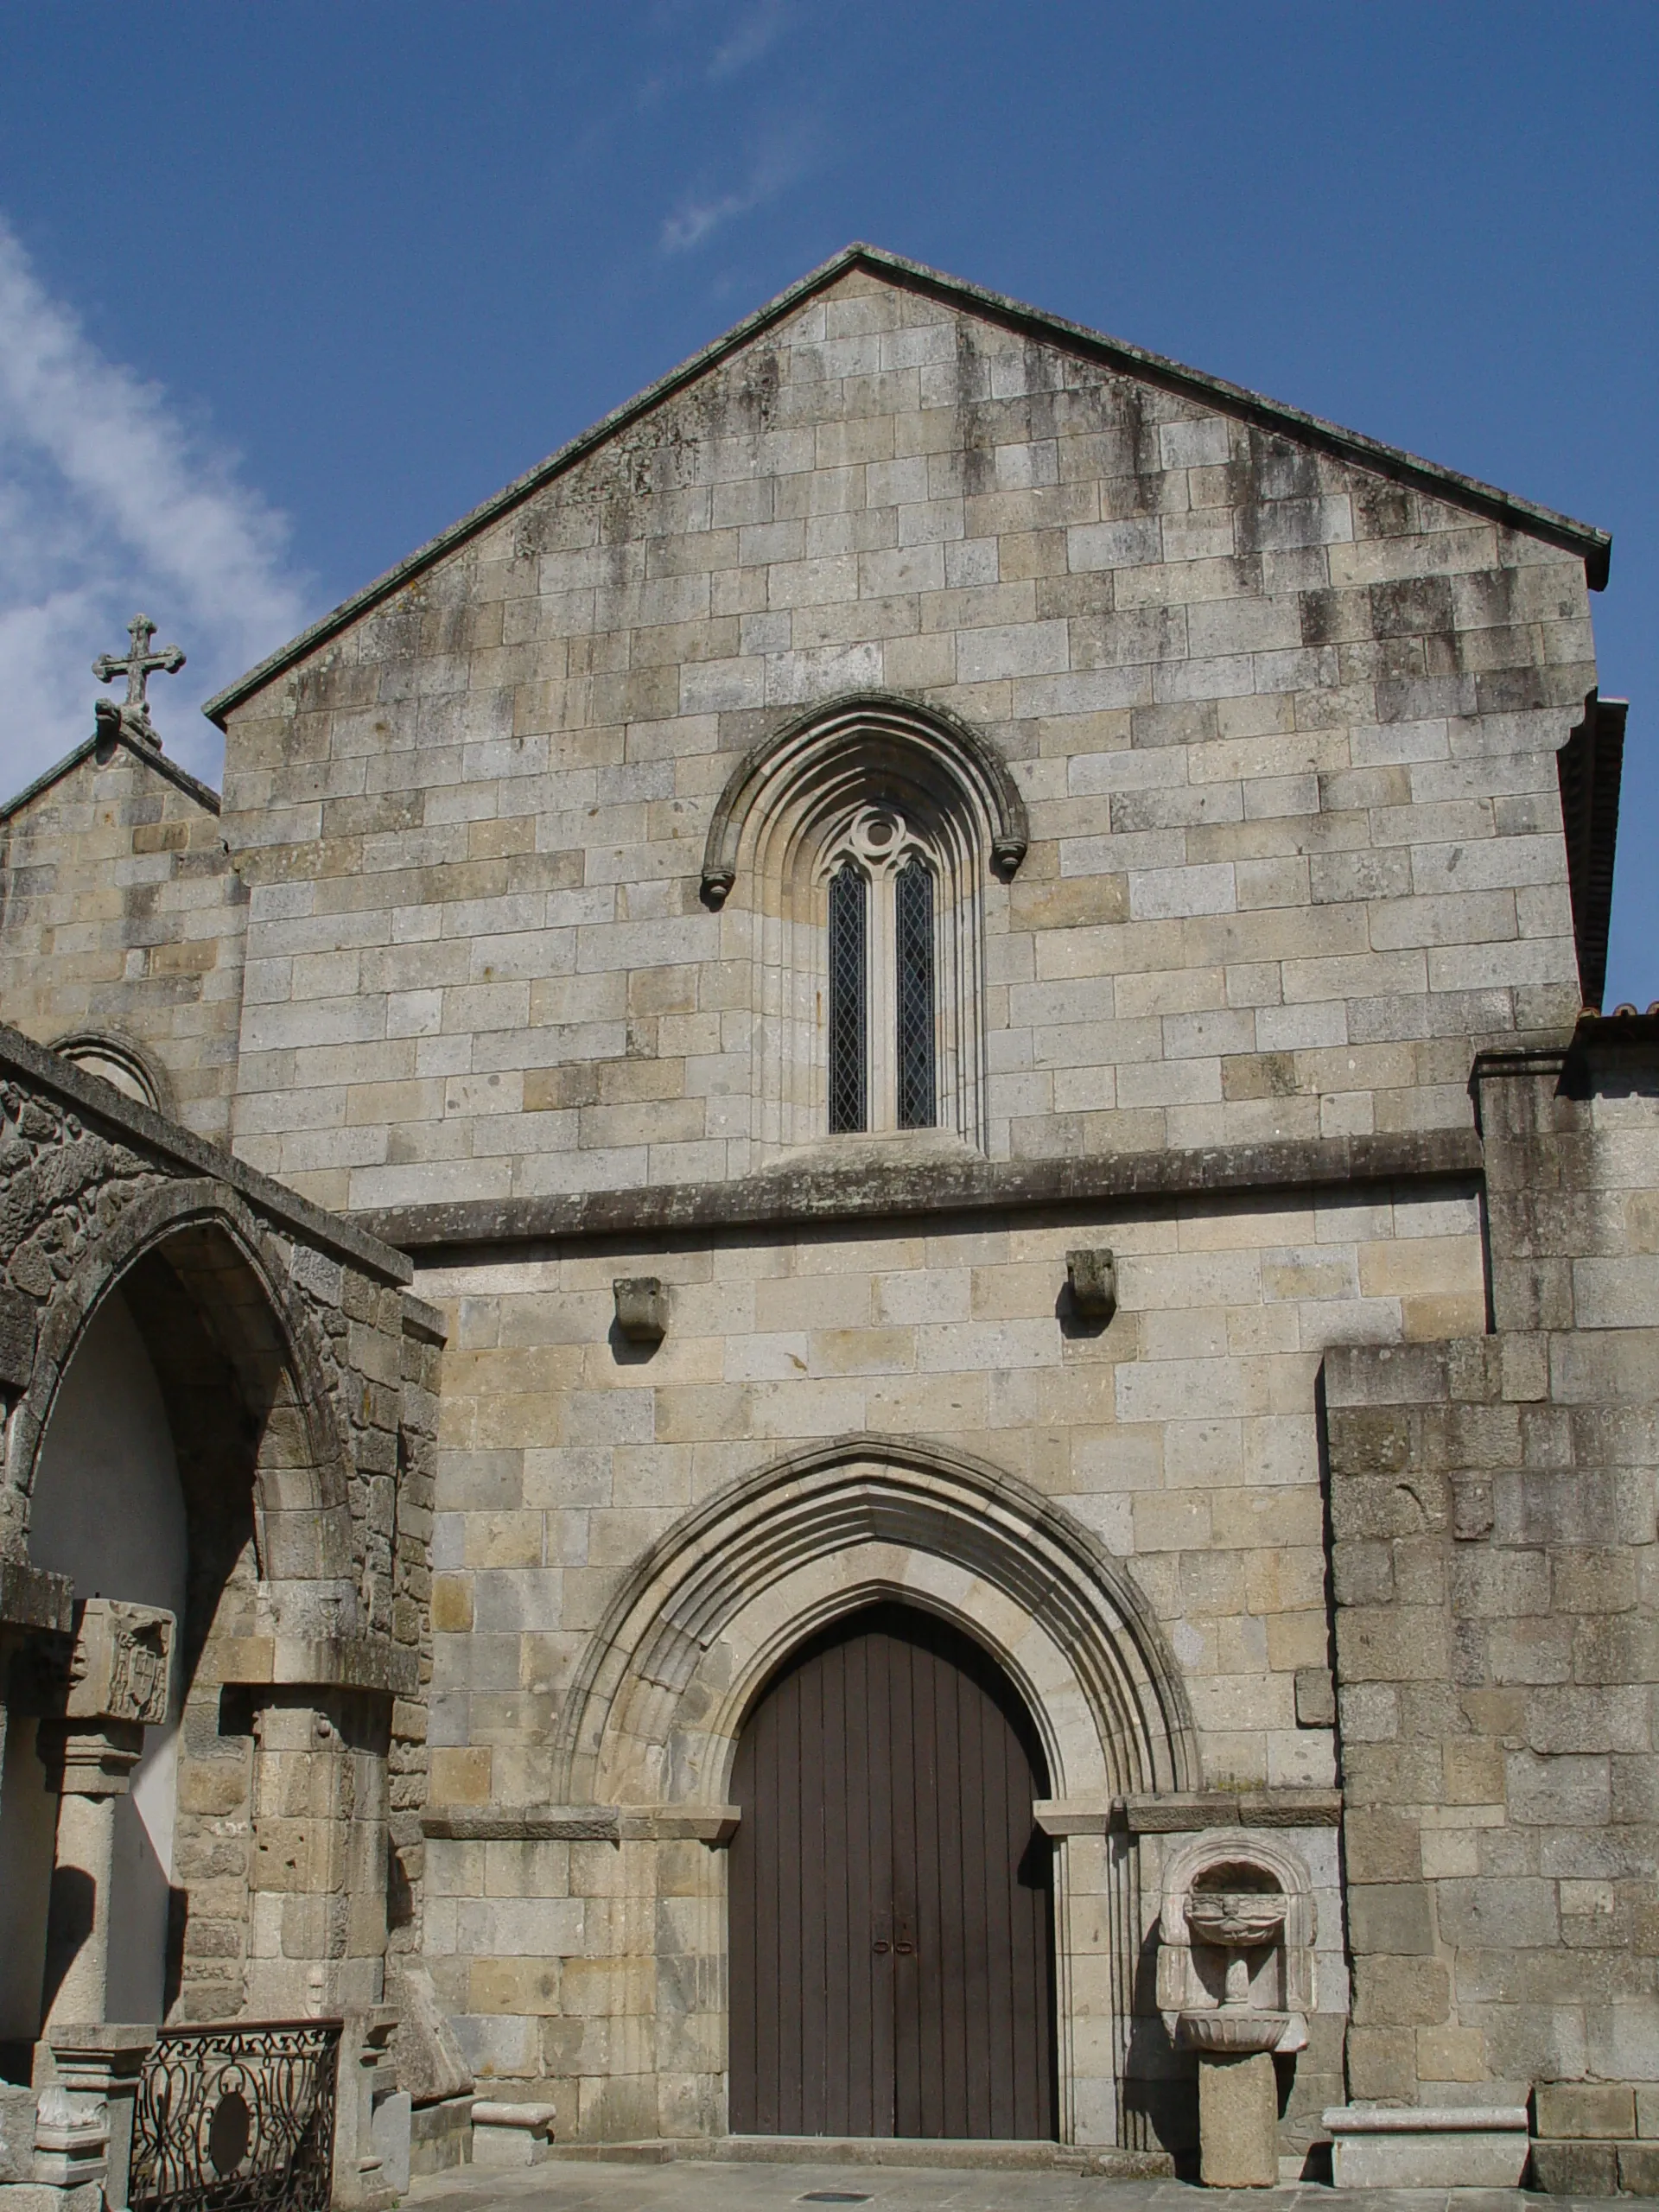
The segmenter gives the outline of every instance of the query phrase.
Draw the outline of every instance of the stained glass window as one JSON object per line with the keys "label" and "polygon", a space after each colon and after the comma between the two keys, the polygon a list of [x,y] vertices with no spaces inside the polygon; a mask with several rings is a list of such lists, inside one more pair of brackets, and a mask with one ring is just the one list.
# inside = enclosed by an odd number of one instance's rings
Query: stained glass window
{"label": "stained glass window", "polygon": [[867,1000],[868,887],[864,875],[849,861],[830,879],[829,888],[829,1127],[831,1133],[859,1132],[868,1128]]}
{"label": "stained glass window", "polygon": [[898,874],[894,885],[897,1117],[900,1128],[931,1128],[936,1121],[933,878],[921,860],[912,857]]}

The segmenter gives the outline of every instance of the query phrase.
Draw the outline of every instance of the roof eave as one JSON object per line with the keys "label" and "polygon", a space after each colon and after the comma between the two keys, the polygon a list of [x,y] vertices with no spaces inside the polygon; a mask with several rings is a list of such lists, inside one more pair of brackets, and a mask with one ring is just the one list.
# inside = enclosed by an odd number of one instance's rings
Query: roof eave
{"label": "roof eave", "polygon": [[204,703],[202,712],[222,729],[227,715],[283,671],[475,534],[564,473],[602,443],[791,313],[854,267],[871,268],[893,282],[1051,343],[1060,343],[1089,357],[1332,454],[1575,553],[1583,560],[1590,589],[1604,589],[1609,575],[1611,533],[1258,393],[868,244],[854,242],[444,530]]}

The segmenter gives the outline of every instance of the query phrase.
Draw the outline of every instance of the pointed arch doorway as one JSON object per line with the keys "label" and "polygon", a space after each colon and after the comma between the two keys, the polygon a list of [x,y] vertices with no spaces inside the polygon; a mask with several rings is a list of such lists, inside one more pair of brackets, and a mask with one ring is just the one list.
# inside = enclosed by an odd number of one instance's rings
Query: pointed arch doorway
{"label": "pointed arch doorway", "polygon": [[1053,2138],[1057,2114],[1052,1848],[1033,1821],[1033,1800],[1048,1795],[1046,1763],[1030,1717],[1006,1675],[978,1645],[932,1615],[886,1602],[863,1609],[802,1646],[773,1677],[744,1725],[731,1789],[742,1815],[730,1853],[731,2125],[734,2133],[1020,2139]]}

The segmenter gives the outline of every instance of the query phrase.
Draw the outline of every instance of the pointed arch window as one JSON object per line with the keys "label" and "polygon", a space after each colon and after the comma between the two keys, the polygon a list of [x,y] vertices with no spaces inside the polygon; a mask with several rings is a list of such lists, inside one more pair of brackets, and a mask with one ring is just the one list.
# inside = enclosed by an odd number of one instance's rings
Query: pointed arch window
{"label": "pointed arch window", "polygon": [[1029,834],[1023,804],[1007,765],[986,741],[946,710],[888,693],[849,694],[808,709],[759,744],[733,769],[709,828],[701,883],[705,903],[728,914],[728,955],[750,957],[751,1138],[761,1160],[831,1136],[940,1128],[983,1150],[1007,1139],[989,1114],[985,968],[987,915],[1001,923],[1001,887],[1020,865]]}

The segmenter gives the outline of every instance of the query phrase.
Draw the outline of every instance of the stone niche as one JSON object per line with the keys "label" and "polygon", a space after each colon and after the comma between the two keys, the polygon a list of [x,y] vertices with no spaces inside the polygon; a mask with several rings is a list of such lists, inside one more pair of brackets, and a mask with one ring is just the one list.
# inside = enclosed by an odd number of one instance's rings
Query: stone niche
{"label": "stone niche", "polygon": [[[1309,1872],[1300,1855],[1277,1837],[1242,1828],[1217,1828],[1202,1833],[1171,1856],[1163,1880],[1157,1985],[1159,2007],[1173,2041],[1191,2049],[1225,2048],[1222,2031],[1212,2031],[1203,2016],[1223,2011],[1247,2013],[1263,2024],[1279,2022],[1271,2040],[1254,2046],[1288,2054],[1306,2046],[1308,2014],[1315,2004],[1314,1965],[1317,1910]],[[1248,1897],[1259,1900],[1254,1909],[1227,1909],[1219,1900]]]}
{"label": "stone niche", "polygon": [[1206,1830],[1173,1854],[1163,1878],[1157,1979],[1158,2004],[1173,2041],[1198,2056],[1201,2178],[1212,2187],[1274,2186],[1279,2180],[1276,2056],[1302,2050],[1307,2043],[1307,2016],[1314,2005],[1314,1948],[1318,1917],[1309,1872],[1299,1854],[1277,1838],[1245,1828]]}

